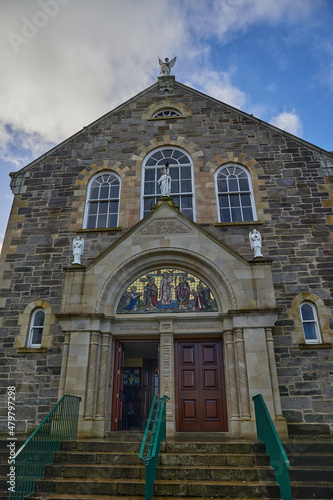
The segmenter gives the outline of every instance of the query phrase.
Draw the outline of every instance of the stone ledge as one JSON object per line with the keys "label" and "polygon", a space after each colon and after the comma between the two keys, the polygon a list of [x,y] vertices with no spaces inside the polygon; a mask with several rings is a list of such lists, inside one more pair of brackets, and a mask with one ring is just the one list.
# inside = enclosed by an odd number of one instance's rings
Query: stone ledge
{"label": "stone ledge", "polygon": [[47,348],[17,348],[17,353],[22,354],[20,353],[36,354],[45,353],[47,352]]}
{"label": "stone ledge", "polygon": [[324,342],[326,343],[311,344],[301,343],[298,344],[299,349],[331,349],[332,347],[332,343],[328,342]]}
{"label": "stone ledge", "polygon": [[123,228],[119,226],[120,227],[106,228],[88,229],[78,229],[77,228],[76,233],[92,233],[107,232],[118,231],[122,231]]}
{"label": "stone ledge", "polygon": [[147,121],[153,121],[170,120],[185,119],[188,117],[186,116],[165,116],[167,117],[162,117],[148,118]]}
{"label": "stone ledge", "polygon": [[239,221],[235,222],[218,222],[214,224],[216,228],[217,227],[221,227],[236,226],[249,226],[258,225],[262,225],[265,223],[262,221]]}

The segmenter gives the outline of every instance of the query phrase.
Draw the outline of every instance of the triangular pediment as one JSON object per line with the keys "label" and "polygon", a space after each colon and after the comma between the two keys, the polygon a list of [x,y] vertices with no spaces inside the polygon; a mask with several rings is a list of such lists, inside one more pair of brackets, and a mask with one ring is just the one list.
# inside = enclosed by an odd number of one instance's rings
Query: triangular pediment
{"label": "triangular pediment", "polygon": [[220,252],[225,252],[228,257],[228,261],[232,257],[238,259],[248,266],[249,262],[239,254],[201,227],[196,223],[180,213],[179,209],[173,204],[171,199],[168,201],[159,201],[157,205],[149,214],[93,260],[86,268],[90,269],[98,263],[106,259],[109,254],[111,259],[113,253],[119,253],[119,248],[138,247],[143,251],[146,247],[151,249],[155,247],[159,247],[171,250],[179,246],[189,248],[199,240],[207,240],[207,247],[213,242],[220,248]]}

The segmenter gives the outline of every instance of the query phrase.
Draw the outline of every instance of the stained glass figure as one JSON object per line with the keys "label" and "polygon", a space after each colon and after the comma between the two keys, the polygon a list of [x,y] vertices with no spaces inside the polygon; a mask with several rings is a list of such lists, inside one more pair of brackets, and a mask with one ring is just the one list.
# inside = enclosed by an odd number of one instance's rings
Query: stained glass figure
{"label": "stained glass figure", "polygon": [[216,301],[209,287],[196,276],[179,269],[167,268],[155,270],[139,277],[127,288],[121,297],[117,309],[117,313],[122,314],[141,313],[145,314],[152,313],[217,311],[217,306]]}

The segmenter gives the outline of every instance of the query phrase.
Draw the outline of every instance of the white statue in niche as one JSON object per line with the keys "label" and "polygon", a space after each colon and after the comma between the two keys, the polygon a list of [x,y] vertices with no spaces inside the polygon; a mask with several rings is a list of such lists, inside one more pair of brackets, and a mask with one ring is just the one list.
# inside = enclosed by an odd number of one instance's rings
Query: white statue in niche
{"label": "white statue in niche", "polygon": [[174,65],[176,61],[176,57],[174,57],[171,61],[167,58],[166,57],[164,63],[158,56],[159,63],[161,70],[160,74],[161,74],[164,76],[169,76],[170,74],[171,69]]}
{"label": "white statue in niche", "polygon": [[263,257],[262,252],[261,254],[262,240],[261,235],[257,229],[254,229],[253,231],[249,233],[249,238],[251,249],[254,250],[254,258],[259,257]]}
{"label": "white statue in niche", "polygon": [[84,240],[81,236],[76,236],[73,241],[72,246],[73,253],[74,259],[72,263],[73,264],[81,264],[81,257],[83,253],[84,249]]}
{"label": "white statue in niche", "polygon": [[166,163],[161,176],[158,180],[158,183],[160,187],[161,195],[163,197],[170,197],[171,187],[171,177],[169,173],[169,164],[167,161]]}

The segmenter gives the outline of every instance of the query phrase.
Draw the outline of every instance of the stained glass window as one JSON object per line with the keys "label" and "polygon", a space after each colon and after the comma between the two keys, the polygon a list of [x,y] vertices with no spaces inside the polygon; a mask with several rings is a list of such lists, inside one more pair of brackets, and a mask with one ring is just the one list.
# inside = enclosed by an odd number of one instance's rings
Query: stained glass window
{"label": "stained glass window", "polygon": [[143,208],[142,215],[145,216],[149,213],[161,194],[158,180],[161,176],[165,165],[168,161],[171,180],[171,191],[170,195],[173,200],[178,206],[181,212],[192,220],[194,219],[194,212],[192,170],[192,164],[190,158],[184,151],[174,148],[160,148],[149,155],[144,164]]}
{"label": "stained glass window", "polygon": [[230,222],[251,221],[255,220],[255,211],[250,177],[247,171],[242,167],[235,165],[230,165],[221,168],[217,173],[216,180],[216,186],[218,202],[219,220],[221,222]]}
{"label": "stained glass window", "polygon": [[106,228],[117,227],[118,222],[120,187],[120,180],[116,175],[110,172],[104,172],[104,173],[97,175],[90,184],[88,190],[88,198],[86,212],[85,228],[90,229]]}
{"label": "stained glass window", "polygon": [[179,269],[169,268],[164,268],[155,270],[139,277],[125,290],[118,304],[117,313],[123,314],[134,313],[159,313],[182,312],[198,312],[217,311],[217,306],[216,301],[211,291],[207,285],[196,276]]}

